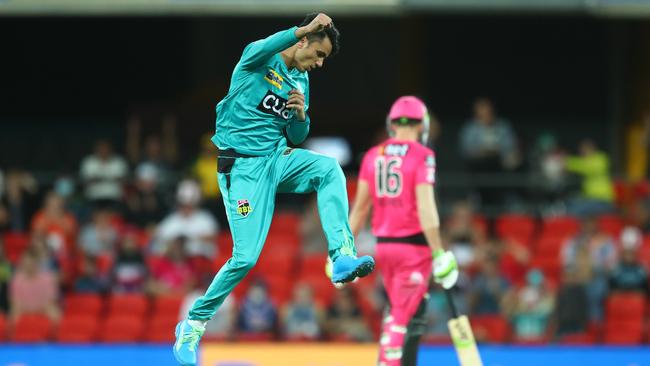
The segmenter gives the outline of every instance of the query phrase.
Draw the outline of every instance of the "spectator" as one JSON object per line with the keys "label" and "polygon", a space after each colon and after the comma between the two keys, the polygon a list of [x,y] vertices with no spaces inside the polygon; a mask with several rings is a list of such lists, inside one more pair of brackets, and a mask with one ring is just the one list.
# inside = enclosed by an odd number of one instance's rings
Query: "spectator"
{"label": "spectator", "polygon": [[646,270],[640,263],[638,257],[638,250],[642,243],[642,235],[639,229],[632,227],[627,227],[622,231],[620,241],[622,250],[620,261],[610,276],[609,280],[610,290],[618,292],[637,292],[645,294],[650,294],[650,288],[648,282],[648,274]]}
{"label": "spectator", "polygon": [[71,254],[74,248],[77,231],[77,222],[74,216],[65,210],[65,203],[63,197],[54,192],[50,192],[45,198],[44,207],[36,213],[32,220],[32,235],[40,236],[46,239],[48,246],[57,257],[65,257]]}
{"label": "spectator", "polygon": [[216,174],[217,168],[217,148],[211,140],[212,134],[206,134],[202,136],[200,144],[201,150],[195,162],[192,167],[193,176],[198,180],[205,203],[205,207],[216,217],[220,225],[224,226],[228,225],[225,209]]}
{"label": "spectator", "polygon": [[580,265],[581,269],[565,272],[563,282],[559,290],[555,317],[556,319],[556,335],[561,336],[569,334],[582,333],[587,330],[589,319],[588,309],[589,308],[586,284],[590,269],[588,262],[585,261]]}
{"label": "spectator", "polygon": [[341,339],[357,341],[370,341],[372,338],[371,334],[359,308],[354,298],[354,296],[350,287],[346,287],[336,292],[333,303],[328,307],[326,318],[326,329],[328,334],[335,339]]}
{"label": "spectator", "polygon": [[560,148],[554,135],[550,133],[543,133],[538,138],[535,147],[530,155],[530,161],[532,169],[531,184],[532,192],[543,205],[544,210],[549,214],[558,213],[564,211],[564,205],[563,203],[568,183],[564,168],[564,153]]}
{"label": "spectator", "polygon": [[569,202],[569,212],[573,215],[579,216],[594,215],[610,212],[613,210],[614,191],[609,171],[609,158],[606,153],[600,151],[592,140],[586,139],[581,142],[579,147],[580,155],[567,157],[565,163],[567,171],[580,175],[582,178],[582,194],[579,198]]}
{"label": "spectator", "polygon": [[[460,132],[460,145],[463,158],[472,174],[497,173],[516,168],[519,163],[519,158],[516,145],[516,137],[508,121],[495,115],[493,104],[488,98],[478,98],[474,104],[474,117],[467,122]],[[482,202],[489,205],[501,203],[501,192],[487,187],[478,187]]]}
{"label": "spectator", "polygon": [[117,251],[115,263],[112,269],[112,290],[114,293],[127,292],[133,292],[137,293],[143,291],[148,272],[143,254],[138,245],[136,235],[132,232],[125,234]]}
{"label": "spectator", "polygon": [[321,334],[321,326],[323,318],[323,309],[314,302],[313,291],[311,287],[307,284],[302,283],[295,286],[293,293],[293,298],[291,302],[284,307],[282,314],[283,333],[286,338],[291,339],[307,339],[316,340]]}
{"label": "spectator", "polygon": [[11,278],[12,272],[12,268],[11,264],[7,258],[5,254],[4,243],[1,235],[0,238],[0,313],[4,313],[8,312],[9,308],[8,297],[8,289]]}
{"label": "spectator", "polygon": [[158,179],[157,175],[159,170],[150,163],[142,163],[136,168],[135,175],[135,184],[127,192],[125,197],[126,211],[126,217],[129,223],[136,225],[141,228],[146,228],[153,227],[162,220],[168,209],[164,195],[158,188]]}
{"label": "spectator", "polygon": [[469,303],[470,313],[474,315],[498,315],[502,313],[502,301],[509,288],[509,283],[499,272],[498,258],[491,257],[486,260],[481,261],[481,271],[476,275],[471,283],[469,293]]}
{"label": "spectator", "polygon": [[520,340],[539,340],[545,337],[549,324],[550,316],[553,311],[555,301],[554,296],[544,283],[544,276],[541,271],[534,269],[529,271],[526,277],[527,281],[526,285],[517,291],[515,297],[513,306],[514,306],[513,320],[515,337]]}
{"label": "spectator", "polygon": [[122,186],[128,174],[128,168],[126,163],[123,158],[114,154],[112,146],[107,140],[101,140],[96,143],[94,154],[88,156],[81,162],[80,176],[85,188],[85,196],[96,208],[111,209],[119,208],[123,195]]}
{"label": "spectator", "polygon": [[97,267],[97,263],[95,258],[90,256],[83,256],[80,271],[80,273],[75,281],[74,287],[74,291],[78,293],[91,293],[102,294],[108,289],[108,281],[99,271]]}
{"label": "spectator", "polygon": [[275,333],[277,325],[277,310],[271,301],[268,296],[266,285],[260,281],[256,281],[249,288],[240,308],[237,321],[239,331],[246,334],[254,334]]}
{"label": "spectator", "polygon": [[469,203],[465,201],[460,201],[453,204],[451,214],[445,222],[444,227],[444,238],[450,248],[454,253],[457,259],[459,267],[463,269],[469,268],[474,264],[476,255],[476,244],[481,244],[485,242],[485,233],[475,222],[473,209]]}
{"label": "spectator", "polygon": [[104,255],[112,255],[116,247],[118,237],[118,233],[112,222],[112,216],[111,212],[103,209],[97,209],[93,214],[92,222],[82,228],[79,239],[79,245],[82,252],[86,255],[96,257]]}
{"label": "spectator", "polygon": [[32,175],[27,172],[19,170],[9,170],[4,179],[5,192],[0,192],[0,232],[8,231],[21,232],[26,232],[31,218],[36,210],[38,205],[37,200],[38,186],[36,181]]}
{"label": "spectator", "polygon": [[55,322],[60,318],[60,310],[57,302],[59,289],[55,275],[51,272],[39,266],[36,257],[32,251],[26,251],[23,255],[14,276],[11,280],[10,287],[11,318],[15,321],[24,314],[37,313],[46,315]]}
{"label": "spectator", "polygon": [[583,271],[583,265],[588,269],[584,270],[588,273],[583,279],[586,282],[587,292],[590,307],[589,312],[590,320],[599,322],[602,318],[602,303],[607,293],[607,279],[609,274],[617,262],[617,255],[615,246],[611,238],[599,230],[595,217],[588,217],[583,220],[580,233],[575,237],[568,240],[562,250],[562,261],[566,272],[575,271]]}
{"label": "spectator", "polygon": [[186,295],[195,285],[195,274],[185,253],[186,238],[180,236],[171,241],[165,256],[152,266],[152,275],[148,285],[149,292],[153,295]]}
{"label": "spectator", "polygon": [[171,187],[173,175],[172,168],[176,162],[178,153],[178,146],[176,136],[176,118],[171,115],[167,115],[163,118],[161,135],[149,135],[144,142],[144,149],[141,150],[141,135],[142,123],[138,117],[131,118],[127,123],[127,130],[126,143],[127,155],[131,164],[135,167],[136,172],[143,165],[147,165],[153,168],[155,172],[156,186],[161,193],[166,193]]}
{"label": "spectator", "polygon": [[[206,325],[206,329],[204,335],[204,339],[216,339],[221,340],[230,338],[234,332],[236,320],[236,304],[234,299],[234,295],[230,294],[225,299],[212,318]],[[204,295],[207,288],[210,284],[212,280],[212,276],[204,276],[201,286],[198,286],[184,297],[179,314],[179,320],[186,319],[189,312],[192,306],[196,300]]]}
{"label": "spectator", "polygon": [[213,259],[217,256],[216,236],[218,232],[218,225],[211,214],[204,210],[199,209],[198,206],[200,199],[200,191],[197,183],[191,180],[184,180],[179,185],[177,195],[178,207],[176,211],[165,218],[159,225],[154,243],[153,252],[158,253],[164,252],[170,241],[182,235],[187,238],[187,244],[185,248],[188,255],[193,256],[202,256],[208,258]]}

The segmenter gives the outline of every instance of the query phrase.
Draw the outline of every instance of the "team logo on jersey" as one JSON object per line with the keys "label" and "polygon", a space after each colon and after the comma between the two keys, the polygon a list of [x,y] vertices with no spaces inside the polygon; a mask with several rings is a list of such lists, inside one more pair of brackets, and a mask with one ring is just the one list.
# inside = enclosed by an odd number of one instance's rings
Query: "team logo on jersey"
{"label": "team logo on jersey", "polygon": [[281,97],[269,90],[264,97],[260,103],[257,107],[258,110],[278,117],[287,120],[290,118],[290,110],[286,108],[287,100]]}
{"label": "team logo on jersey", "polygon": [[426,161],[425,162],[426,166],[431,168],[435,167],[436,161],[434,156],[432,155],[430,155],[426,157]]}
{"label": "team logo on jersey", "polygon": [[284,80],[282,76],[278,74],[275,70],[269,68],[269,72],[265,75],[264,79],[271,84],[280,89],[282,89],[283,82]]}
{"label": "team logo on jersey", "polygon": [[387,144],[383,150],[383,154],[390,156],[405,156],[408,152],[409,148],[409,144]]}
{"label": "team logo on jersey", "polygon": [[248,200],[247,199],[237,200],[237,213],[242,216],[245,217],[250,214],[253,210]]}

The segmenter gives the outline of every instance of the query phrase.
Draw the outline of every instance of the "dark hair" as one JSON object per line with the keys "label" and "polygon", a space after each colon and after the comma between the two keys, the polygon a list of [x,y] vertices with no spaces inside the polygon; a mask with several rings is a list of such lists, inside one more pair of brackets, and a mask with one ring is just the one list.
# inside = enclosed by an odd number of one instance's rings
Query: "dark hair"
{"label": "dark hair", "polygon": [[[329,56],[332,56],[339,52],[340,47],[339,42],[340,33],[332,21],[331,27],[327,28],[320,32],[316,33],[309,34],[306,38],[310,41],[315,40],[322,41],[327,35],[332,45],[332,50]],[[299,26],[305,26],[312,22],[319,13],[308,13],[302,22]]]}

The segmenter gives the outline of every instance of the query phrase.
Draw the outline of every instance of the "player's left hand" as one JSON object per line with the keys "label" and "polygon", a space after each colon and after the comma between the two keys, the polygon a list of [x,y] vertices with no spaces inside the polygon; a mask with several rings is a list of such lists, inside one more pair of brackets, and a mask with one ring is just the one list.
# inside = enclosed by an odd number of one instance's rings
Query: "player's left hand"
{"label": "player's left hand", "polygon": [[455,285],[458,279],[459,275],[458,267],[456,259],[452,251],[437,250],[434,254],[433,267],[434,281],[439,284],[445,289],[450,289]]}
{"label": "player's left hand", "polygon": [[286,107],[293,110],[295,113],[296,119],[300,121],[306,121],[305,104],[305,99],[304,95],[299,91],[295,89],[289,90],[289,98]]}

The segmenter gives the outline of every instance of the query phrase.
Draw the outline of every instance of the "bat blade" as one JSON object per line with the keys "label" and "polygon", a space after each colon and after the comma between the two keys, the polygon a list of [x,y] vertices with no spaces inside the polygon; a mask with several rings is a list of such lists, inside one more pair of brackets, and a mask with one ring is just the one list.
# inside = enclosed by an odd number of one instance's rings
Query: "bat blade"
{"label": "bat blade", "polygon": [[470,324],[467,316],[462,315],[457,318],[453,318],[448,321],[448,326],[453,343],[461,366],[483,366],[478,350]]}

